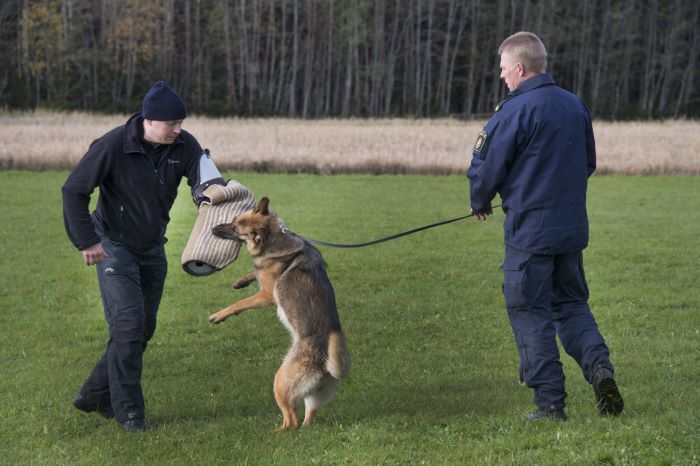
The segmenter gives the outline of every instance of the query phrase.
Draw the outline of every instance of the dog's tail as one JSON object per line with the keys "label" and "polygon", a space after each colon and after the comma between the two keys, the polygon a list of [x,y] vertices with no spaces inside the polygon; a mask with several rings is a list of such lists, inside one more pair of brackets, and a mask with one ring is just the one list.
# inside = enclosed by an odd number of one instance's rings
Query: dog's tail
{"label": "dog's tail", "polygon": [[330,375],[338,380],[347,378],[351,367],[350,357],[346,347],[344,335],[341,331],[335,331],[330,333],[328,341],[328,357],[326,361],[325,368]]}

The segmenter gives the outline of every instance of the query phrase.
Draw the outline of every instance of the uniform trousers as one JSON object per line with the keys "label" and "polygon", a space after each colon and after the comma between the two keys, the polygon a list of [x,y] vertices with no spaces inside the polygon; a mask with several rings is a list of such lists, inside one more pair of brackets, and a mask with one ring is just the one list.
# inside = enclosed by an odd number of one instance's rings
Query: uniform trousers
{"label": "uniform trousers", "polygon": [[557,335],[564,349],[579,365],[586,380],[591,383],[595,371],[602,367],[613,370],[609,357],[609,351],[588,305],[589,292],[583,269],[582,251],[553,255],[530,254],[507,246],[502,267],[504,274],[503,289],[508,316],[514,335],[519,355],[521,373],[527,386],[534,389],[534,401],[540,410],[564,409],[566,395],[564,384],[565,380],[556,339]]}
{"label": "uniform trousers", "polygon": [[96,265],[105,316],[109,329],[109,337],[104,355],[100,359],[80,391],[81,396],[88,401],[102,406],[111,405],[117,422],[145,418],[145,407],[141,384],[144,351],[156,328],[156,319],[167,270],[167,262],[163,246],[159,245],[146,251],[136,252],[104,237],[101,243],[109,257]]}

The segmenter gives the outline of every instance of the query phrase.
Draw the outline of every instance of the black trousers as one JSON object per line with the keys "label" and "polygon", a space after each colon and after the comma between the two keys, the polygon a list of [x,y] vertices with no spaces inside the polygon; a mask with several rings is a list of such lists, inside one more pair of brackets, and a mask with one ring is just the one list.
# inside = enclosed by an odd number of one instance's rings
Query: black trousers
{"label": "black trousers", "polygon": [[105,353],[96,365],[80,392],[85,399],[103,406],[111,404],[116,420],[120,422],[135,419],[145,419],[145,407],[141,384],[143,353],[156,328],[156,318],[167,270],[166,256],[162,245],[140,253],[129,250],[119,244],[103,238],[102,245],[109,256],[96,266],[106,321],[109,327],[109,337]]}

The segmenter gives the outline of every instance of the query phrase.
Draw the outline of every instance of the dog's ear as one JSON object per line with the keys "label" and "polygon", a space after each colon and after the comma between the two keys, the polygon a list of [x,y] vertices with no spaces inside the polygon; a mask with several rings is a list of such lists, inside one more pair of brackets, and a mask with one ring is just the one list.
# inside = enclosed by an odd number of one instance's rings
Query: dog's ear
{"label": "dog's ear", "polygon": [[267,197],[263,197],[259,202],[258,206],[255,210],[262,215],[269,215],[269,211],[268,208],[269,204],[269,200]]}

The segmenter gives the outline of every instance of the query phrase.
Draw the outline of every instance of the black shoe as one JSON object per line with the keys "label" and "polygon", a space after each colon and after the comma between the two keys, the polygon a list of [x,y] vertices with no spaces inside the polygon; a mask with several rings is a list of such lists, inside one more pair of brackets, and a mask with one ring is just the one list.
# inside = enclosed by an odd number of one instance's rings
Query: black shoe
{"label": "black shoe", "polygon": [[128,420],[124,422],[120,423],[120,425],[124,431],[132,433],[137,432],[142,432],[150,429],[150,425],[148,423],[145,419],[135,419],[133,420]]}
{"label": "black shoe", "polygon": [[617,416],[623,411],[624,406],[624,402],[620,394],[612,373],[608,368],[599,368],[593,376],[592,384],[596,397],[597,405],[598,409],[601,414],[611,414]]}
{"label": "black shoe", "polygon": [[530,421],[551,420],[559,422],[567,421],[568,419],[563,409],[550,409],[546,410],[540,409],[534,412],[526,414],[526,419]]}
{"label": "black shoe", "polygon": [[104,417],[108,419],[114,417],[114,413],[110,404],[104,404],[91,402],[86,399],[79,393],[75,398],[73,402],[74,407],[83,412],[88,413],[93,412],[97,412]]}

